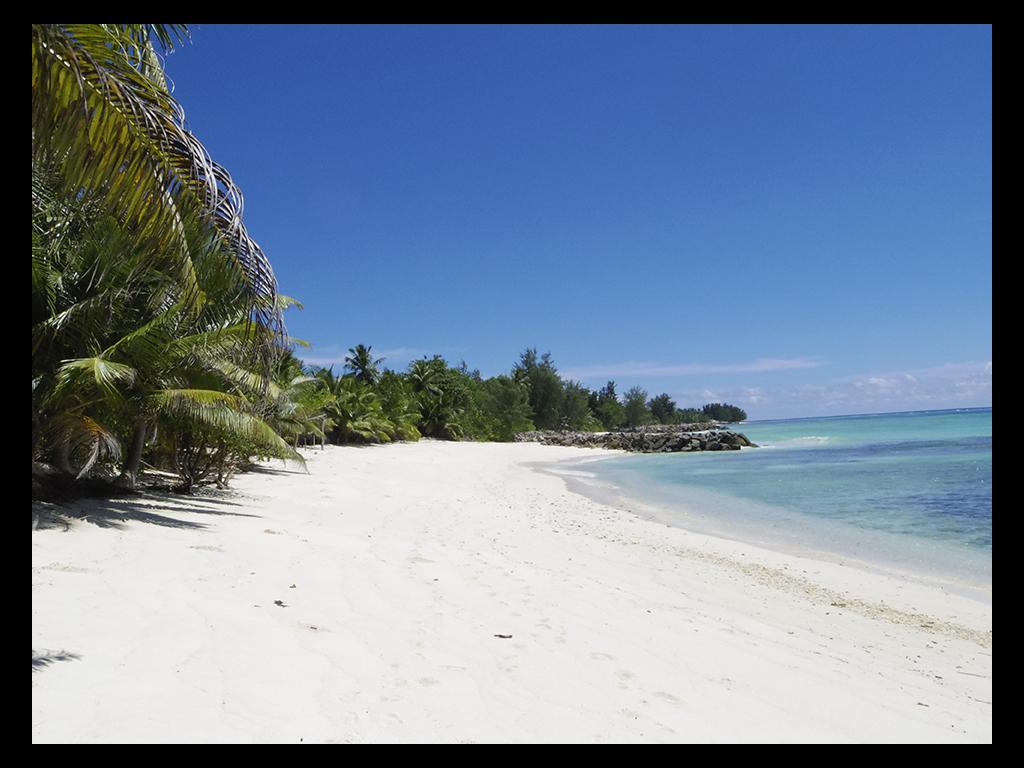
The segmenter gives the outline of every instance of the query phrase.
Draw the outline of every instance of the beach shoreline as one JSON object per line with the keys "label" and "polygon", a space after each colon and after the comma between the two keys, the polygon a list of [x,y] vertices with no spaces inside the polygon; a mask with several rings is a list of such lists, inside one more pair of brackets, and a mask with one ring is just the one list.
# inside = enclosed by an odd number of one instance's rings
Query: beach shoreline
{"label": "beach shoreline", "polygon": [[232,492],[191,497],[79,502],[90,518],[33,532],[33,742],[776,742],[991,742],[991,605],[936,588],[665,526],[576,493],[558,476],[529,465],[595,457],[596,451],[534,444],[422,443],[306,451],[309,473],[275,463],[234,479]]}
{"label": "beach shoreline", "polygon": [[[798,538],[791,533],[787,538],[766,535],[767,529],[752,530],[750,526],[738,527],[731,521],[722,522],[718,514],[735,499],[720,495],[710,499],[702,489],[687,489],[693,498],[654,501],[642,498],[635,488],[622,488],[586,468],[591,464],[626,454],[615,451],[603,451],[601,456],[577,458],[533,465],[535,470],[561,477],[570,491],[583,495],[600,504],[625,510],[657,525],[682,529],[692,535],[705,536],[710,540],[743,545],[748,548],[815,562],[822,562],[854,568],[875,575],[906,582],[911,582],[992,605],[992,582],[967,581],[958,573],[953,574],[889,559],[830,548],[823,542],[814,539],[804,530]],[[862,531],[861,536],[878,536],[878,532]],[[707,519],[715,519],[716,528],[707,527]],[[672,505],[681,503],[686,507],[681,513]]]}

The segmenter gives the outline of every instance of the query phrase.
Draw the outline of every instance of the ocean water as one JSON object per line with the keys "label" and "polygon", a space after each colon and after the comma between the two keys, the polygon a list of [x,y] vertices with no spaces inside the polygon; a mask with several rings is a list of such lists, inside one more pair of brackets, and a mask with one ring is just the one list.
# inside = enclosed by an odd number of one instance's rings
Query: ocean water
{"label": "ocean water", "polygon": [[992,469],[991,408],[747,422],[735,428],[761,447],[728,452],[663,454],[633,454],[588,462],[583,466],[593,483],[627,502],[639,501],[649,517],[684,528],[802,554],[852,560],[882,569],[921,576],[956,587],[991,591],[992,556]]}

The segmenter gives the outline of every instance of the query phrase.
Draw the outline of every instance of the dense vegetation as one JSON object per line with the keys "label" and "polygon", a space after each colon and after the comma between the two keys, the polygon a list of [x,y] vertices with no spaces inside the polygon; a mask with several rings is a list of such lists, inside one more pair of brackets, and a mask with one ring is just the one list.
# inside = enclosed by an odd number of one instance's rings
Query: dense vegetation
{"label": "dense vegetation", "polygon": [[717,421],[730,422],[738,422],[747,420],[747,414],[743,409],[727,404],[712,403],[704,405],[702,411],[709,418]]}
{"label": "dense vegetation", "polygon": [[223,485],[255,456],[303,461],[296,448],[308,444],[378,442],[429,438],[509,441],[517,432],[538,429],[600,430],[649,424],[744,419],[742,410],[721,403],[681,410],[665,393],[651,399],[637,386],[618,396],[614,381],[595,391],[560,377],[550,355],[527,348],[507,374],[484,379],[464,363],[455,368],[439,356],[414,361],[403,373],[385,369],[368,346],[353,346],[341,372],[303,366],[284,330],[283,311],[299,302],[279,294],[269,261],[241,223],[242,193],[186,127],[182,109],[169,93],[159,54],[189,36],[183,25],[42,25],[32,26],[32,467],[66,478],[102,477],[133,488],[143,467],[172,472],[184,492],[205,481]]}
{"label": "dense vegetation", "polygon": [[118,471],[124,484],[133,486],[143,460],[176,473],[184,490],[209,477],[223,483],[254,454],[302,460],[272,426],[281,394],[270,379],[287,344],[280,316],[287,300],[279,296],[270,264],[241,222],[241,195],[227,174],[184,127],[184,114],[169,93],[157,51],[187,36],[184,26],[118,25],[32,25],[32,461],[47,461],[69,476]]}
{"label": "dense vegetation", "polygon": [[508,373],[485,379],[462,363],[455,368],[440,356],[413,361],[404,373],[379,369],[383,359],[373,359],[372,348],[360,345],[349,350],[344,375],[336,376],[332,368],[302,368],[297,360],[290,358],[296,378],[320,383],[302,392],[300,400],[309,430],[292,433],[296,445],[313,442],[380,442],[424,436],[445,439],[509,441],[518,432],[536,429],[607,430],[656,424],[676,424],[745,420],[746,413],[732,405],[709,404],[700,409],[679,409],[667,393],[651,398],[639,387],[630,388],[619,398],[614,380],[595,392],[574,381],[561,379],[549,352],[539,356],[535,348],[526,349]]}

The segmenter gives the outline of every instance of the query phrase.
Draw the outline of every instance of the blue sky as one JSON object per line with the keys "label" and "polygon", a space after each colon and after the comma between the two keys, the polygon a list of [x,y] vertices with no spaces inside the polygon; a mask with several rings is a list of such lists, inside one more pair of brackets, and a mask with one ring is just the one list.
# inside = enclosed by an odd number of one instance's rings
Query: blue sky
{"label": "blue sky", "polygon": [[191,129],[243,189],[247,229],[268,253],[283,291],[305,303],[286,317],[290,333],[313,344],[299,355],[310,362],[341,361],[350,345],[369,344],[396,369],[435,351],[491,375],[508,371],[527,345],[551,352],[561,374],[598,387],[607,380],[671,394],[682,407],[723,400],[742,406],[755,418],[991,405],[991,298],[992,55],[990,26],[192,26],[192,42],[167,56],[167,67]]}

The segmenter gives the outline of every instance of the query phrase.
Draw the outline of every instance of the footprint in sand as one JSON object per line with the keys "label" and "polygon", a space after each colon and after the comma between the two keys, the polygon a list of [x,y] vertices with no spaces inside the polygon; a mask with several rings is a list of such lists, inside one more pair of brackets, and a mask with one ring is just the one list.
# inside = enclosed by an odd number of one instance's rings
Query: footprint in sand
{"label": "footprint in sand", "polygon": [[654,696],[673,703],[679,705],[683,703],[681,699],[670,693],[662,691],[658,691],[653,693],[653,697]]}
{"label": "footprint in sand", "polygon": [[626,683],[632,680],[635,676],[632,672],[625,670],[618,670],[617,675],[620,681],[620,687],[627,688]]}

